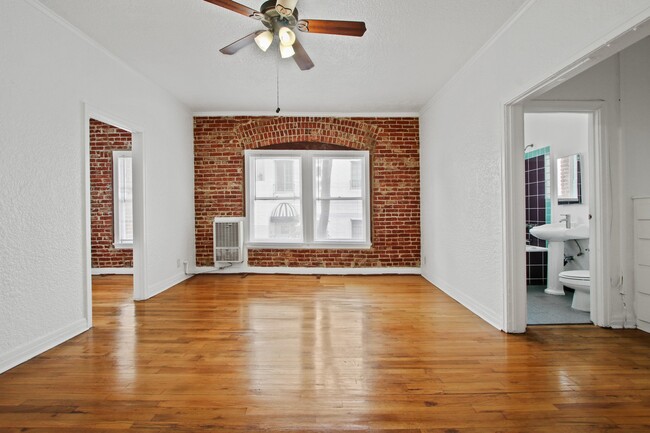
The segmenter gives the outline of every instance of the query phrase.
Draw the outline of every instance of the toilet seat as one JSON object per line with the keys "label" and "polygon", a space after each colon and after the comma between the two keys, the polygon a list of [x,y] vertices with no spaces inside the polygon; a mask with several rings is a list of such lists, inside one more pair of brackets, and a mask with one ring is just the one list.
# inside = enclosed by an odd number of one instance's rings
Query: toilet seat
{"label": "toilet seat", "polygon": [[560,272],[559,277],[563,279],[577,281],[590,281],[590,277],[589,270],[574,270],[572,271],[566,271]]}
{"label": "toilet seat", "polygon": [[560,283],[574,290],[572,305],[572,308],[580,311],[589,312],[590,310],[590,277],[589,270],[574,270],[572,271],[566,271],[560,272],[559,277]]}

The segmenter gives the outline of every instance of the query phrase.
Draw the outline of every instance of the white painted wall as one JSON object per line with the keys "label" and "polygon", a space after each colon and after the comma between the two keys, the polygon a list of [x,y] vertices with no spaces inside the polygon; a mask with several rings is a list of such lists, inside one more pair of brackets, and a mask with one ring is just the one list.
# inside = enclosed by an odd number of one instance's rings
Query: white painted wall
{"label": "white painted wall", "polygon": [[[622,163],[624,177],[620,203],[622,211],[622,249],[623,289],[627,299],[627,306],[631,305],[630,299],[634,296],[633,281],[634,276],[633,211],[631,197],[639,195],[650,195],[650,38],[646,38],[620,53],[621,67],[620,75],[621,81],[621,129],[623,158]],[[630,310],[627,316],[628,322],[634,323],[634,318]]]}
{"label": "white painted wall", "polygon": [[498,328],[504,328],[504,311],[505,273],[503,261],[503,197],[502,193],[504,125],[504,105],[539,83],[592,51],[628,27],[650,16],[650,0],[579,0],[568,2],[560,0],[531,1],[434,98],[421,112],[421,160],[422,232],[423,276]]}
{"label": "white painted wall", "polygon": [[175,267],[177,257],[193,262],[193,155],[192,118],[189,110],[164,91],[84,37],[46,13],[39,4],[30,0],[3,0],[0,4],[0,166],[0,267],[0,372],[86,329],[87,325],[85,298],[86,282],[84,252],[85,245],[84,184],[84,103],[141,128],[144,140],[139,157],[144,153],[145,207],[146,297],[184,278],[183,269]]}

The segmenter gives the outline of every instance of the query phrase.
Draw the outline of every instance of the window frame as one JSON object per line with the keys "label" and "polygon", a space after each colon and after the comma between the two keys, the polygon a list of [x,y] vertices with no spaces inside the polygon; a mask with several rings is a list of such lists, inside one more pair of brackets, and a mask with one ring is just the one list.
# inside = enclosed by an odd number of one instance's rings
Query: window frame
{"label": "window frame", "polygon": [[[371,180],[370,161],[369,151],[347,150],[268,150],[245,150],[245,196],[247,227],[246,233],[247,247],[257,249],[368,249],[372,247],[371,235],[372,231],[371,208],[372,197],[370,191]],[[258,157],[299,157],[301,170],[301,214],[303,238],[302,242],[282,242],[251,239],[253,231],[255,217],[252,211],[254,207],[254,185],[251,184],[254,171],[253,160]],[[364,240],[329,240],[319,241],[315,239],[315,211],[317,203],[317,197],[315,181],[315,159],[319,157],[344,158],[356,157],[361,159],[361,197],[363,218],[366,222],[364,230]]]}
{"label": "window frame", "polygon": [[120,236],[122,224],[120,217],[122,206],[119,197],[119,189],[121,185],[119,169],[119,159],[122,158],[127,157],[132,159],[132,151],[112,151],[112,157],[113,163],[112,167],[113,175],[113,247],[116,249],[133,249],[133,239],[129,240],[122,239]]}

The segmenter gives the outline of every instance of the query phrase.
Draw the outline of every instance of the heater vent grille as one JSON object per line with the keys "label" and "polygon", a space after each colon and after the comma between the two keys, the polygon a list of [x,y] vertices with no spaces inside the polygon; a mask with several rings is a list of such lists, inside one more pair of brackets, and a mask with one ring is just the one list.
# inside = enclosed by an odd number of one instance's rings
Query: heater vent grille
{"label": "heater vent grille", "polygon": [[215,264],[220,262],[233,263],[238,263],[243,262],[243,218],[222,218],[218,217],[214,219],[214,260]]}

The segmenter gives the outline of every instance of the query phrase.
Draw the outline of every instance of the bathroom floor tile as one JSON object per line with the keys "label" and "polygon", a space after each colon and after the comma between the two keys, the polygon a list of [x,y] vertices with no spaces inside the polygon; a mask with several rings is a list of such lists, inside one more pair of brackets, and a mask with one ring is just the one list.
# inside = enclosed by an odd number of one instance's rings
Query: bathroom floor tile
{"label": "bathroom floor tile", "polygon": [[544,293],[545,286],[527,286],[527,299],[528,325],[555,324],[580,324],[591,323],[590,314],[572,309],[571,305],[573,297],[573,290],[569,290],[565,289],[566,295],[562,296],[551,295]]}

